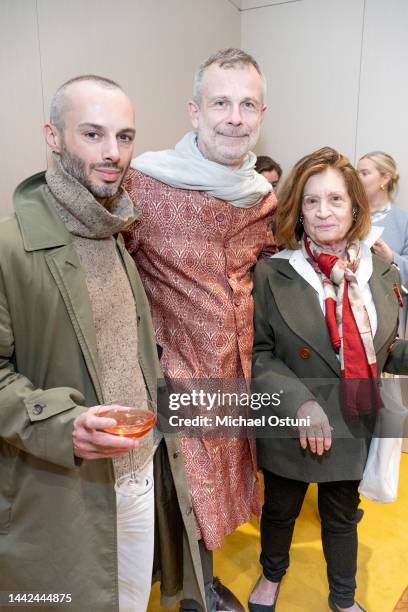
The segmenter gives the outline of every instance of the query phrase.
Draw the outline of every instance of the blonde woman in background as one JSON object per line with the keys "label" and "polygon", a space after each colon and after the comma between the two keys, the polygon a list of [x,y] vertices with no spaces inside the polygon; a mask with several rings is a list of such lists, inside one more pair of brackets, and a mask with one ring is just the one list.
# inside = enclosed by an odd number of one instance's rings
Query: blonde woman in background
{"label": "blonde woman in background", "polygon": [[[382,151],[375,151],[362,156],[357,165],[357,170],[366,192],[368,198],[373,226],[379,226],[384,228],[380,238],[375,242],[372,248],[373,252],[387,262],[396,264],[400,271],[402,285],[408,286],[408,212],[400,208],[392,202],[398,186],[399,177],[395,160],[388,154]],[[400,337],[407,338],[407,313],[408,307],[407,298],[404,298],[404,307],[400,314]]]}

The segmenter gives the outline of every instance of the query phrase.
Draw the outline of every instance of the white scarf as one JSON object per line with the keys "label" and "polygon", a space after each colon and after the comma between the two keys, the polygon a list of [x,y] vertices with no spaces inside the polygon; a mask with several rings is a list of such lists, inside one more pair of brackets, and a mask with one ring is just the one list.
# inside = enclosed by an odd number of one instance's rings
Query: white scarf
{"label": "white scarf", "polygon": [[147,152],[133,159],[131,163],[131,167],[172,187],[191,190],[205,191],[212,196],[226,201],[239,208],[250,208],[262,200],[272,189],[270,183],[254,169],[256,157],[251,151],[242,165],[239,169],[233,169],[218,163],[206,159],[198,149],[196,133],[192,131],[186,134],[176,146],[172,149],[155,152]]}

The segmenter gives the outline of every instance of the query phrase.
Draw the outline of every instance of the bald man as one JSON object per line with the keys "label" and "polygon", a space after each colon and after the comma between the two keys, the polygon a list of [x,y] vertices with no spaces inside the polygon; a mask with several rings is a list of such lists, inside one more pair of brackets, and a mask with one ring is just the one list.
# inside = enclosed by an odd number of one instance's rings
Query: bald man
{"label": "bald man", "polygon": [[[60,87],[51,103],[50,122],[44,126],[45,139],[54,159],[50,168],[25,180],[14,192],[14,215],[0,224],[0,567],[1,609],[8,604],[67,604],[72,611],[143,612],[147,608],[152,578],[154,535],[154,491],[157,498],[157,548],[164,603],[171,604],[187,592],[204,599],[199,553],[183,467],[176,440],[163,440],[155,430],[136,441],[104,432],[116,422],[102,415],[111,405],[126,406],[154,406],[160,370],[148,304],[135,264],[124,248],[121,231],[136,218],[133,205],[121,185],[132,156],[135,133],[134,112],[130,100],[115,81],[88,74],[71,80]],[[115,480],[131,472],[130,451],[145,487],[141,495],[127,495],[114,489]],[[191,581],[183,581],[183,568],[187,569]]]}

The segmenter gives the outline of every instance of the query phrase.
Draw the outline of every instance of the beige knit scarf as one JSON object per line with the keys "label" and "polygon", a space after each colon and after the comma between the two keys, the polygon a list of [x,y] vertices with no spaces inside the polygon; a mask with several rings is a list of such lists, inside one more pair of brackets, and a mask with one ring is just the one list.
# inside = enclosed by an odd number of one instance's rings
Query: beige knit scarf
{"label": "beige knit scarf", "polygon": [[[138,358],[138,338],[136,305],[129,281],[113,236],[135,220],[134,208],[127,193],[123,190],[109,202],[109,210],[100,204],[88,190],[64,170],[58,157],[55,158],[53,168],[46,172],[46,182],[55,199],[55,205],[58,213],[71,235],[85,274],[95,327],[99,367],[104,404],[118,404],[126,406],[139,406],[146,398],[146,390]],[[133,453],[137,469],[146,464],[153,454],[153,431],[140,439],[140,443]],[[116,477],[130,472],[129,454],[113,460]]]}

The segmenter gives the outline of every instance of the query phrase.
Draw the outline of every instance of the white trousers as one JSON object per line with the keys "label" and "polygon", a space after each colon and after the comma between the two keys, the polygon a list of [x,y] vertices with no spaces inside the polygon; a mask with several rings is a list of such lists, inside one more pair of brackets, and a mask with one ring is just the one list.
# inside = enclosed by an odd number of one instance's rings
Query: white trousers
{"label": "white trousers", "polygon": [[[117,522],[118,556],[119,606],[121,612],[145,612],[148,604],[151,587],[154,544],[154,486],[149,492],[141,496],[132,497],[117,493]],[[140,474],[153,478],[153,459],[147,465]]]}

